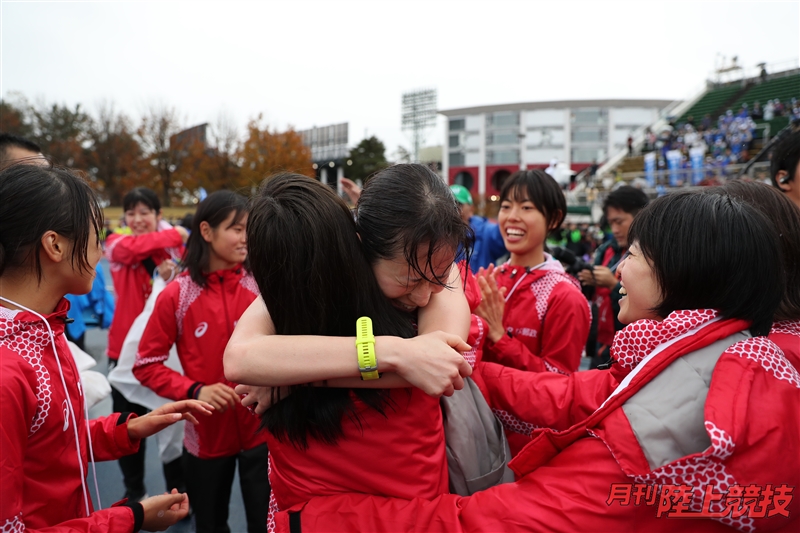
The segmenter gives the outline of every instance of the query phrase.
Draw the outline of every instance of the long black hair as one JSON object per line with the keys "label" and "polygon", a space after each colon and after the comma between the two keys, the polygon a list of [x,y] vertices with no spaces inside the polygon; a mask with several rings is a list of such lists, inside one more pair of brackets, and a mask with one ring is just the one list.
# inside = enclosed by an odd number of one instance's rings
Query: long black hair
{"label": "long black hair", "polygon": [[752,322],[750,330],[754,335],[766,335],[770,330],[775,312],[783,296],[785,283],[780,242],[776,228],[765,215],[744,201],[728,196],[698,192],[676,192],[654,200],[637,215],[629,229],[629,241],[637,244],[652,267],[662,292],[662,301],[652,310],[662,318],[676,310],[687,309],[717,309],[722,317],[744,319]]}
{"label": "long black hair", "polygon": [[[440,250],[450,250],[455,259],[457,249],[472,250],[473,231],[461,218],[459,206],[447,184],[427,166],[416,164],[399,164],[387,168],[379,172],[367,181],[356,207],[356,225],[369,261],[374,263],[381,259],[404,258],[419,277],[432,284],[446,286],[448,279],[436,277],[432,258]],[[424,250],[425,263],[421,264],[419,257]]]}
{"label": "long black hair", "polygon": [[40,260],[41,238],[48,231],[53,231],[72,240],[71,264],[82,272],[93,272],[88,260],[88,245],[92,227],[98,243],[104,223],[103,212],[94,192],[78,172],[58,167],[46,167],[28,164],[17,164],[0,171],[0,245],[0,275],[11,269],[29,268],[35,272],[40,283],[42,275]]}
{"label": "long black hair", "polygon": [[[327,186],[305,176],[285,173],[273,177],[261,185],[251,205],[247,233],[252,271],[275,327],[276,335],[295,335],[354,336],[357,318],[367,315],[372,319],[374,334],[410,338],[414,333],[409,315],[398,310],[384,297],[362,248],[352,215],[346,203]],[[342,417],[349,416],[357,418],[351,394],[383,414],[390,405],[387,390],[325,388],[300,385],[290,387],[290,395],[274,404],[262,417],[262,425],[279,439],[287,439],[297,447],[307,448],[309,438],[332,444],[342,435]]]}
{"label": "long black hair", "polygon": [[[183,257],[184,268],[188,270],[193,281],[200,286],[205,286],[206,279],[203,273],[208,271],[210,258],[209,245],[203,238],[200,229],[200,223],[207,222],[212,228],[216,228],[227,219],[231,212],[236,212],[231,226],[239,224],[247,213],[247,201],[245,197],[231,191],[221,190],[212,193],[199,204],[196,212],[192,219],[192,230],[186,244],[186,248]],[[248,268],[247,259],[244,266]]]}

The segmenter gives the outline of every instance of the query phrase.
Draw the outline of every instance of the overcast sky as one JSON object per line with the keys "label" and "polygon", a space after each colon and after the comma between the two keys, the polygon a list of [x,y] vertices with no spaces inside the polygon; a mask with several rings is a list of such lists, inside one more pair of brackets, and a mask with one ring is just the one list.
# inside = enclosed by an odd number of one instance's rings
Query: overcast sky
{"label": "overcast sky", "polygon": [[[762,61],[796,67],[800,52],[800,2],[566,1],[413,1],[188,1],[152,2],[2,2],[0,93],[20,92],[30,100],[84,105],[92,110],[105,99],[136,118],[151,102],[176,106],[188,125],[215,121],[221,112],[233,118],[243,131],[248,119],[261,113],[272,126],[302,129],[342,122],[350,123],[350,144],[355,144],[367,134],[380,137],[391,154],[399,144],[410,145],[410,138],[400,129],[400,102],[403,91],[424,87],[437,88],[439,109],[489,104],[566,99],[629,98],[683,99],[698,91],[722,56],[738,56],[739,63],[749,68]],[[428,144],[441,144],[441,127],[429,135]]]}

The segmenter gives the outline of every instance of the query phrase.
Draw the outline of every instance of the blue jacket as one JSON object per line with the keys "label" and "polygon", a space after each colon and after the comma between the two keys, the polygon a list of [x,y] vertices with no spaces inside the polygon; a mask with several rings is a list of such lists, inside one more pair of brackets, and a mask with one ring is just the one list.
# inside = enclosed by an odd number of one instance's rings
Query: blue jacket
{"label": "blue jacket", "polygon": [[109,327],[114,313],[115,304],[113,295],[106,290],[103,270],[98,263],[96,270],[96,276],[90,293],[83,295],[65,295],[70,302],[70,308],[66,316],[73,319],[72,323],[67,324],[67,328],[71,337],[76,339],[83,335],[88,326],[100,327],[104,329]]}
{"label": "blue jacket", "polygon": [[500,257],[507,253],[501,233],[498,225],[489,221],[485,217],[475,216],[470,217],[470,225],[474,233],[475,240],[470,260],[470,267],[473,273],[477,273],[478,269],[481,267],[487,268],[490,263],[494,263]]}

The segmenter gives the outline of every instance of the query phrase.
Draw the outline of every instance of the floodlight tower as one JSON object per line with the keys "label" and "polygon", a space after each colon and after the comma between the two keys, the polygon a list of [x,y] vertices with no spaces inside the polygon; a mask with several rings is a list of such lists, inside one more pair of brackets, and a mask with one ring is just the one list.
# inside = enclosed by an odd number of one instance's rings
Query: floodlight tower
{"label": "floodlight tower", "polygon": [[410,131],[413,138],[413,156],[414,162],[419,162],[419,152],[425,136],[425,130],[436,125],[437,92],[436,89],[420,89],[403,93],[402,98],[402,129],[405,131]]}

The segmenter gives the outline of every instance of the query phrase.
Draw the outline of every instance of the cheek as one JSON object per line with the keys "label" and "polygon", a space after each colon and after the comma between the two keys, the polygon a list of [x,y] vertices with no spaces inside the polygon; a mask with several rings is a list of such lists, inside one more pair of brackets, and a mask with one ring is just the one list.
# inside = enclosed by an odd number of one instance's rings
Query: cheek
{"label": "cheek", "polygon": [[407,289],[399,284],[397,282],[378,278],[378,284],[385,297],[392,300],[403,297],[409,293]]}

